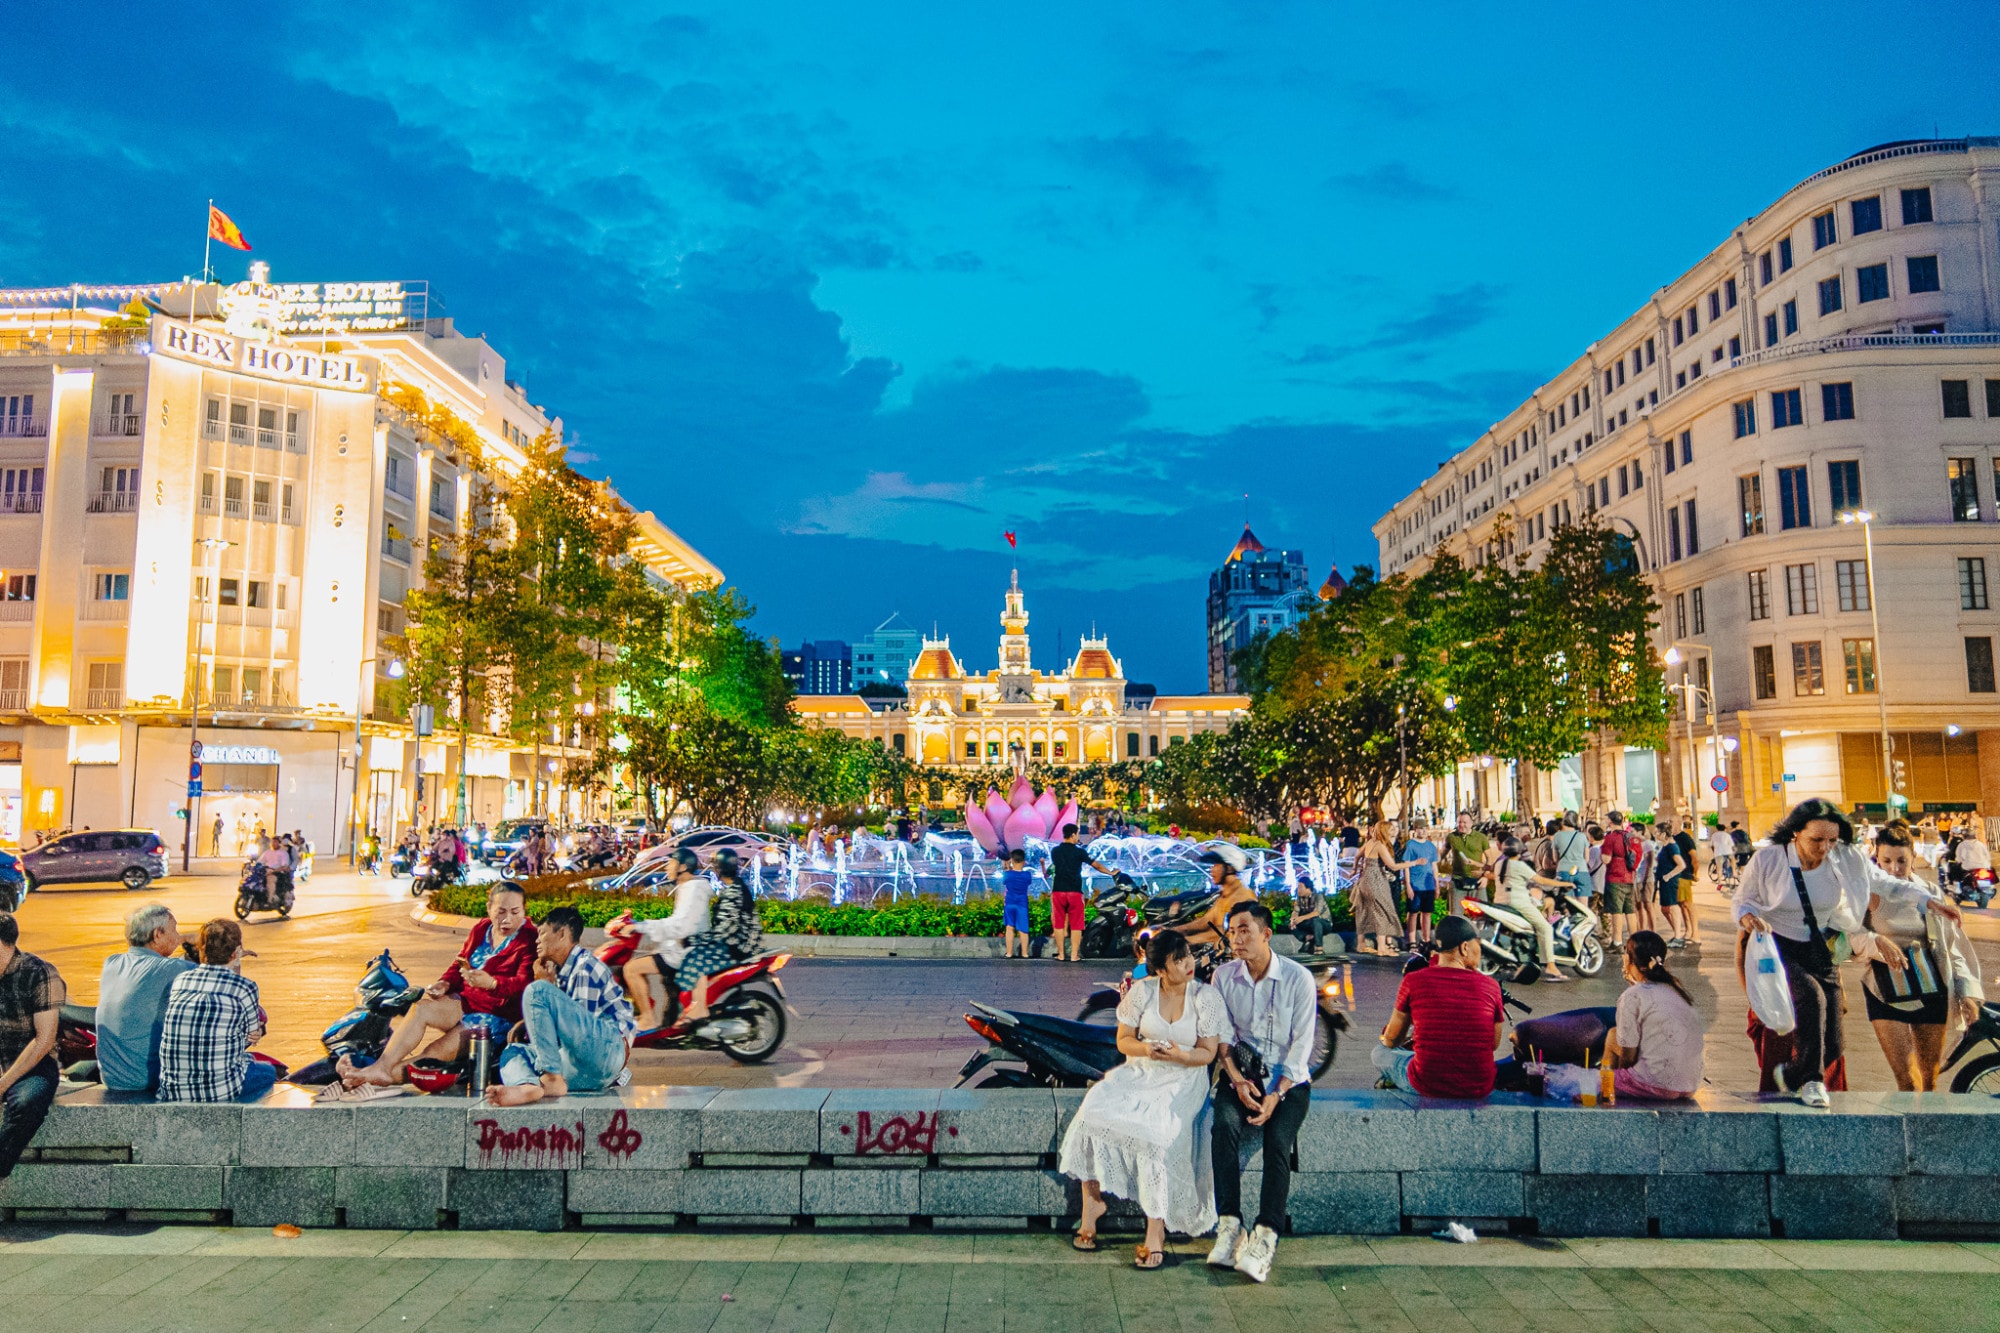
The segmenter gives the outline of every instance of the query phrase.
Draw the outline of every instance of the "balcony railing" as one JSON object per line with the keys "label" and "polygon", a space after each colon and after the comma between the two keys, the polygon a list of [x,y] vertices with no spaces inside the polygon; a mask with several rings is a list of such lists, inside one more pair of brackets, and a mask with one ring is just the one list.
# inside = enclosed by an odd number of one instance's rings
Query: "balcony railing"
{"label": "balcony railing", "polygon": [[1811,355],[1886,348],[1985,347],[2000,346],[2000,333],[1983,333],[1905,334],[1887,333],[1838,335],[1825,338],[1786,343],[1747,352],[1731,360],[1730,365],[1735,368]]}
{"label": "balcony railing", "polygon": [[385,478],[385,489],[390,493],[401,497],[406,500],[413,500],[415,492],[413,480],[400,475],[390,475]]}
{"label": "balcony railing", "polygon": [[45,437],[49,431],[46,418],[17,415],[13,416],[0,417],[0,437],[14,438]]}
{"label": "balcony railing", "polygon": [[287,451],[296,453],[303,452],[303,447],[297,432],[289,430],[284,433],[284,446]]}
{"label": "balcony railing", "polygon": [[267,522],[272,518],[272,504],[268,501],[252,501],[251,516],[253,520]]}
{"label": "balcony railing", "polygon": [[33,620],[35,611],[34,601],[0,600],[0,622],[27,622]]}
{"label": "balcony railing", "polygon": [[123,708],[123,695],[122,688],[117,689],[86,689],[85,694],[85,707],[87,711],[115,711]]}
{"label": "balcony railing", "polygon": [[89,513],[136,513],[137,503],[137,491],[101,491],[89,500],[87,507]]}
{"label": "balcony railing", "polygon": [[281,507],[280,512],[280,522],[289,525],[297,525],[301,520],[301,512],[297,507],[288,504]]}
{"label": "balcony railing", "polygon": [[43,508],[43,493],[39,491],[27,491],[0,494],[0,513],[41,513]]}
{"label": "balcony railing", "polygon": [[97,330],[64,329],[40,333],[0,332],[0,356],[32,357],[80,354],[107,354],[132,350],[148,338],[148,330],[142,328]]}
{"label": "balcony railing", "polygon": [[385,535],[382,540],[382,553],[408,564],[411,558],[411,545],[409,541],[395,538]]}
{"label": "balcony railing", "polygon": [[203,494],[198,497],[198,512],[213,514],[217,507],[217,498],[212,494]]}
{"label": "balcony railing", "polygon": [[121,621],[129,618],[129,600],[91,600],[83,603],[80,618],[87,621]]}
{"label": "balcony railing", "polygon": [[128,437],[138,436],[141,432],[141,413],[111,413],[101,417],[97,424],[97,433],[101,436]]}
{"label": "balcony railing", "polygon": [[0,711],[9,712],[18,712],[25,711],[28,705],[28,691],[24,688],[19,689],[0,689]]}
{"label": "balcony railing", "polygon": [[244,518],[246,514],[246,502],[240,498],[224,497],[224,516],[232,518]]}

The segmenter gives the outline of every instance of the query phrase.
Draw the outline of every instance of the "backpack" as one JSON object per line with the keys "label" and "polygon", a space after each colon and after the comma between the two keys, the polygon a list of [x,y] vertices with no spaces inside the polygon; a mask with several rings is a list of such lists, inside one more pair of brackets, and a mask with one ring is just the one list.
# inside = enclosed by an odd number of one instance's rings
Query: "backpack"
{"label": "backpack", "polygon": [[[1606,837],[1603,845],[1605,857],[1616,855],[1621,860],[1628,875],[1636,871],[1642,858],[1641,850],[1632,834],[1624,828],[1613,829]],[[1612,851],[1612,838],[1618,839],[1617,852]]]}

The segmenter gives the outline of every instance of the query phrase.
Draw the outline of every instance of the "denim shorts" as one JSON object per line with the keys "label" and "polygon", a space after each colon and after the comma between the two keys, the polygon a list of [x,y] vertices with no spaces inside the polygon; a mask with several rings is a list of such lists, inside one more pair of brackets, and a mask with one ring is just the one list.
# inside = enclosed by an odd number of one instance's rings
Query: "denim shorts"
{"label": "denim shorts", "polygon": [[505,1039],[513,1024],[501,1015],[490,1013],[468,1013],[462,1017],[462,1026],[469,1031],[482,1031],[495,1042]]}

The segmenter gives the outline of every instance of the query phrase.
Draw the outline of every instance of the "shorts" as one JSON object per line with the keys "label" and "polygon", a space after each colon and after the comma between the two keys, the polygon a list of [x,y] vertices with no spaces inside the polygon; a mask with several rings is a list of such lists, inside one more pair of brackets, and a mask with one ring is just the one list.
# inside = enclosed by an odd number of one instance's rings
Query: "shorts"
{"label": "shorts", "polygon": [[1437,890],[1433,887],[1413,890],[1410,896],[1409,914],[1428,917],[1434,915],[1437,895]]}
{"label": "shorts", "polygon": [[1084,901],[1081,892],[1056,892],[1050,894],[1052,930],[1057,931],[1072,930],[1081,931],[1084,927]]}
{"label": "shorts", "polygon": [[461,1024],[467,1031],[483,1031],[488,1038],[496,1042],[504,1040],[513,1027],[513,1023],[499,1014],[466,1012],[462,1017]]}
{"label": "shorts", "polygon": [[1663,907],[1680,905],[1688,883],[1685,879],[1676,879],[1662,883],[1659,887],[1659,902]]}
{"label": "shorts", "polygon": [[1603,900],[1603,911],[1608,914],[1631,915],[1634,911],[1634,886],[1629,882],[1621,883],[1607,882],[1604,889]]}
{"label": "shorts", "polygon": [[1018,900],[1010,898],[1006,901],[1003,908],[1003,926],[1025,933],[1031,929],[1028,903],[1024,897]]}
{"label": "shorts", "polygon": [[1920,1006],[1913,1008],[1895,1008],[1881,1001],[1873,991],[1864,986],[1863,991],[1867,1018],[1871,1021],[1886,1021],[1915,1026],[1945,1026],[1949,1017],[1949,1005],[1947,997],[1942,991],[1925,998]]}

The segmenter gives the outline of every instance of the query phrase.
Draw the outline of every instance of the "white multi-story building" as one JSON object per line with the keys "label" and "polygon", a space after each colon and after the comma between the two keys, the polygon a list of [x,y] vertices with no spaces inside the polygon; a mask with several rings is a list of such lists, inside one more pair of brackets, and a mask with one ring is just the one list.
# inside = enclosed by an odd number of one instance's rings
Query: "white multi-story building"
{"label": "white multi-story building", "polygon": [[[253,831],[302,828],[321,850],[345,849],[352,825],[389,831],[416,818],[452,818],[462,771],[472,820],[492,821],[546,802],[552,774],[531,771],[529,747],[476,734],[461,755],[450,723],[419,743],[401,710],[377,705],[378,688],[398,669],[381,642],[403,630],[403,596],[422,581],[422,555],[433,535],[467,522],[468,483],[476,466],[503,476],[521,465],[524,444],[562,425],[528,400],[492,347],[427,314],[422,287],[397,283],[269,285],[258,266],[250,283],[0,291],[0,841],[60,826],[151,826],[179,842],[178,811],[191,804],[196,855],[237,855]],[[656,578],[686,584],[719,580],[719,572],[649,514],[636,514],[638,556]],[[477,433],[481,460],[410,413],[413,404],[450,413]],[[201,798],[188,801],[191,726],[204,748]],[[419,762],[428,788],[417,805]]]}
{"label": "white multi-story building", "polygon": [[[1751,218],[1374,524],[1384,572],[1414,572],[1447,549],[1470,562],[1540,556],[1555,528],[1593,514],[1630,537],[1664,607],[1659,649],[1680,648],[1668,682],[1694,703],[1695,737],[1679,714],[1669,752],[1588,753],[1533,779],[1540,809],[1622,807],[1716,810],[1760,828],[1806,795],[1879,807],[1891,782],[1916,812],[1975,808],[2000,815],[2000,692],[1996,694],[2000,505],[2000,138],[1906,142],[1868,150],[1811,176]],[[1500,810],[1511,803],[1498,765],[1469,765],[1433,795]],[[1873,581],[1863,528],[1873,530]]]}

